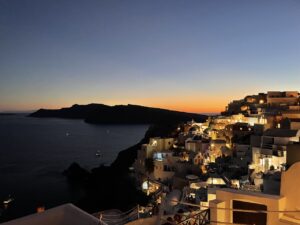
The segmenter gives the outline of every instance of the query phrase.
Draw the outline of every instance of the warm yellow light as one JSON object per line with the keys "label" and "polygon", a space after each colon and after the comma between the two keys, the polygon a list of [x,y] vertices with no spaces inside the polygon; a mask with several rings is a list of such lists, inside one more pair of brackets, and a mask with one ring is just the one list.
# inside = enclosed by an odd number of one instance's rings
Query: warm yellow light
{"label": "warm yellow light", "polygon": [[44,206],[41,206],[37,207],[37,208],[36,212],[39,213],[40,213],[45,211],[45,207]]}

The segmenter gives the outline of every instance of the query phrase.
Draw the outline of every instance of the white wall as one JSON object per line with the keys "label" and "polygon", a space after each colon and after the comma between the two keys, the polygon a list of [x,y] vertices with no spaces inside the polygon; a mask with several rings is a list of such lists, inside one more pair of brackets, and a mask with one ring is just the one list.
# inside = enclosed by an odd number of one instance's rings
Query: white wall
{"label": "white wall", "polygon": [[[285,198],[283,197],[252,192],[248,192],[230,189],[223,189],[221,190],[217,190],[216,195],[216,200],[210,201],[210,207],[225,208],[232,209],[232,201],[235,200],[266,205],[268,210],[276,211],[277,210],[283,210],[285,205]],[[214,225],[220,225],[226,223],[232,223],[233,221],[232,210],[224,210],[213,208],[211,210],[211,220],[216,221],[223,222],[221,223],[214,223]],[[280,224],[279,220],[281,215],[280,213],[268,213],[267,218],[267,225],[276,225]]]}

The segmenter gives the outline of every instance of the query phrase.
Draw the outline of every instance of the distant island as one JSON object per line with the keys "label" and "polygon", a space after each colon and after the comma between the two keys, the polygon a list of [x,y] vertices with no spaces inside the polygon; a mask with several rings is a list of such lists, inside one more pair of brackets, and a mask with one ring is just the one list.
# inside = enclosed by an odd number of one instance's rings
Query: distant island
{"label": "distant island", "polygon": [[169,110],[128,104],[129,105],[122,105],[110,106],[102,104],[98,104],[78,105],[76,104],[68,108],[54,109],[41,109],[29,115],[30,117],[49,118],[51,117],[56,118],[81,119],[88,123],[101,124],[150,124],[165,123],[184,122],[194,120],[201,122],[206,120],[207,116],[202,114],[190,113]]}

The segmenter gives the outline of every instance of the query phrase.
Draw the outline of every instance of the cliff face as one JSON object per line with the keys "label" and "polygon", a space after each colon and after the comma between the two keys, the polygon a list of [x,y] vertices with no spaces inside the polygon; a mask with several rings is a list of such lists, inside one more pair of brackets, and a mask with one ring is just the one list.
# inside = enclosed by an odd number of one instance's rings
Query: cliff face
{"label": "cliff face", "polygon": [[112,124],[150,124],[165,123],[184,122],[189,121],[193,119],[200,122],[205,120],[207,116],[199,114],[174,111],[163,109],[155,108],[133,105],[125,105],[109,106],[101,104],[91,104],[87,105],[74,105],[69,108],[65,108],[54,110],[41,109],[29,115],[32,117],[52,117],[63,118],[80,119],[84,119],[87,123]]}

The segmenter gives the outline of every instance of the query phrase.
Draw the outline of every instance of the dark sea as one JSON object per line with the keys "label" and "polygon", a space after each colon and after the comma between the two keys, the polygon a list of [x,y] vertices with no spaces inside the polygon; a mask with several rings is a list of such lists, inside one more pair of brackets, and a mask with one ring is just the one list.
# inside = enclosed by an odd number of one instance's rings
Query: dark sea
{"label": "dark sea", "polygon": [[[43,205],[49,208],[68,202],[74,202],[79,195],[68,184],[62,173],[72,162],[76,162],[86,169],[90,169],[98,166],[101,164],[109,165],[113,162],[119,152],[137,143],[143,138],[148,126],[146,125],[94,125],[88,124],[81,120],[56,119],[52,118],[33,118],[21,114],[10,116],[0,116],[0,222],[5,220],[20,217],[35,212],[37,205]],[[14,201],[9,205],[8,209],[4,210],[3,202],[10,194]],[[98,150],[101,154],[101,157],[95,157]]]}

